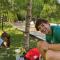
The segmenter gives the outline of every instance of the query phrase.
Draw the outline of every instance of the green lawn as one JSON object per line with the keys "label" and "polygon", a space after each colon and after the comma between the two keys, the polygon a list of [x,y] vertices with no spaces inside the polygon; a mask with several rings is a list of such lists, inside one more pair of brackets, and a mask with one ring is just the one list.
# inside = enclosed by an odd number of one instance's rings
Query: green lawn
{"label": "green lawn", "polygon": [[[16,48],[23,47],[23,39],[24,41],[23,36],[23,32],[21,32],[17,29],[12,27],[12,26],[8,24],[4,24],[4,29],[3,27],[4,31],[5,31],[9,33],[11,37],[11,42],[10,49],[2,48],[0,48],[0,60],[15,60],[15,52],[14,51]],[[36,47],[36,42],[38,41],[30,39],[30,48],[35,47]],[[0,36],[2,32],[1,27],[1,23],[0,25]]]}

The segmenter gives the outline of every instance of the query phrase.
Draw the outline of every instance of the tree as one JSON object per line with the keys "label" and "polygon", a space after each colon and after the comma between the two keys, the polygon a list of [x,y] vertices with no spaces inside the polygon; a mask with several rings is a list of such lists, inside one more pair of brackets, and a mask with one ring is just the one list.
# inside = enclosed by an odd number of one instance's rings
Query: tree
{"label": "tree", "polygon": [[32,0],[27,0],[27,11],[26,24],[24,37],[24,46],[28,51],[29,47],[29,36],[30,30],[29,32],[30,28],[30,22],[32,18],[32,12],[31,14],[32,10]]}

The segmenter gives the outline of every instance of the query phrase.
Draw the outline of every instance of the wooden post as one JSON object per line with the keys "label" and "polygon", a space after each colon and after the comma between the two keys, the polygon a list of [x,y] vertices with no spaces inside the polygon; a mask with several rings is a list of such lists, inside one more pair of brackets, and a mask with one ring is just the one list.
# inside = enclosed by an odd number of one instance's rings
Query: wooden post
{"label": "wooden post", "polygon": [[3,31],[3,16],[1,16],[2,28]]}

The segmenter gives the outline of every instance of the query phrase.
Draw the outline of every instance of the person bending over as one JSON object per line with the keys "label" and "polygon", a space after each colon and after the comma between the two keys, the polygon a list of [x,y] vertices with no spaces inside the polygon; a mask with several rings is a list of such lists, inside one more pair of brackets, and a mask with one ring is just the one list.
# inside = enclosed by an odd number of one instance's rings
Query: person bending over
{"label": "person bending over", "polygon": [[37,19],[35,26],[36,30],[41,32],[45,34],[46,36],[46,41],[39,41],[37,44],[38,48],[41,53],[42,57],[46,60],[60,60],[60,26],[58,25],[54,26],[50,25],[51,24],[47,21],[49,20],[41,19]]}

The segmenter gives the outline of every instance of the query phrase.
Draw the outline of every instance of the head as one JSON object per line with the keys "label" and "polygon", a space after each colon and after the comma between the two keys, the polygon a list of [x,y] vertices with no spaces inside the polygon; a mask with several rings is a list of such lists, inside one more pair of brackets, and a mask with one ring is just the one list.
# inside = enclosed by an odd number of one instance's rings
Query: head
{"label": "head", "polygon": [[35,27],[37,31],[41,31],[42,33],[47,34],[51,32],[50,25],[48,21],[43,19],[37,19],[35,26]]}

